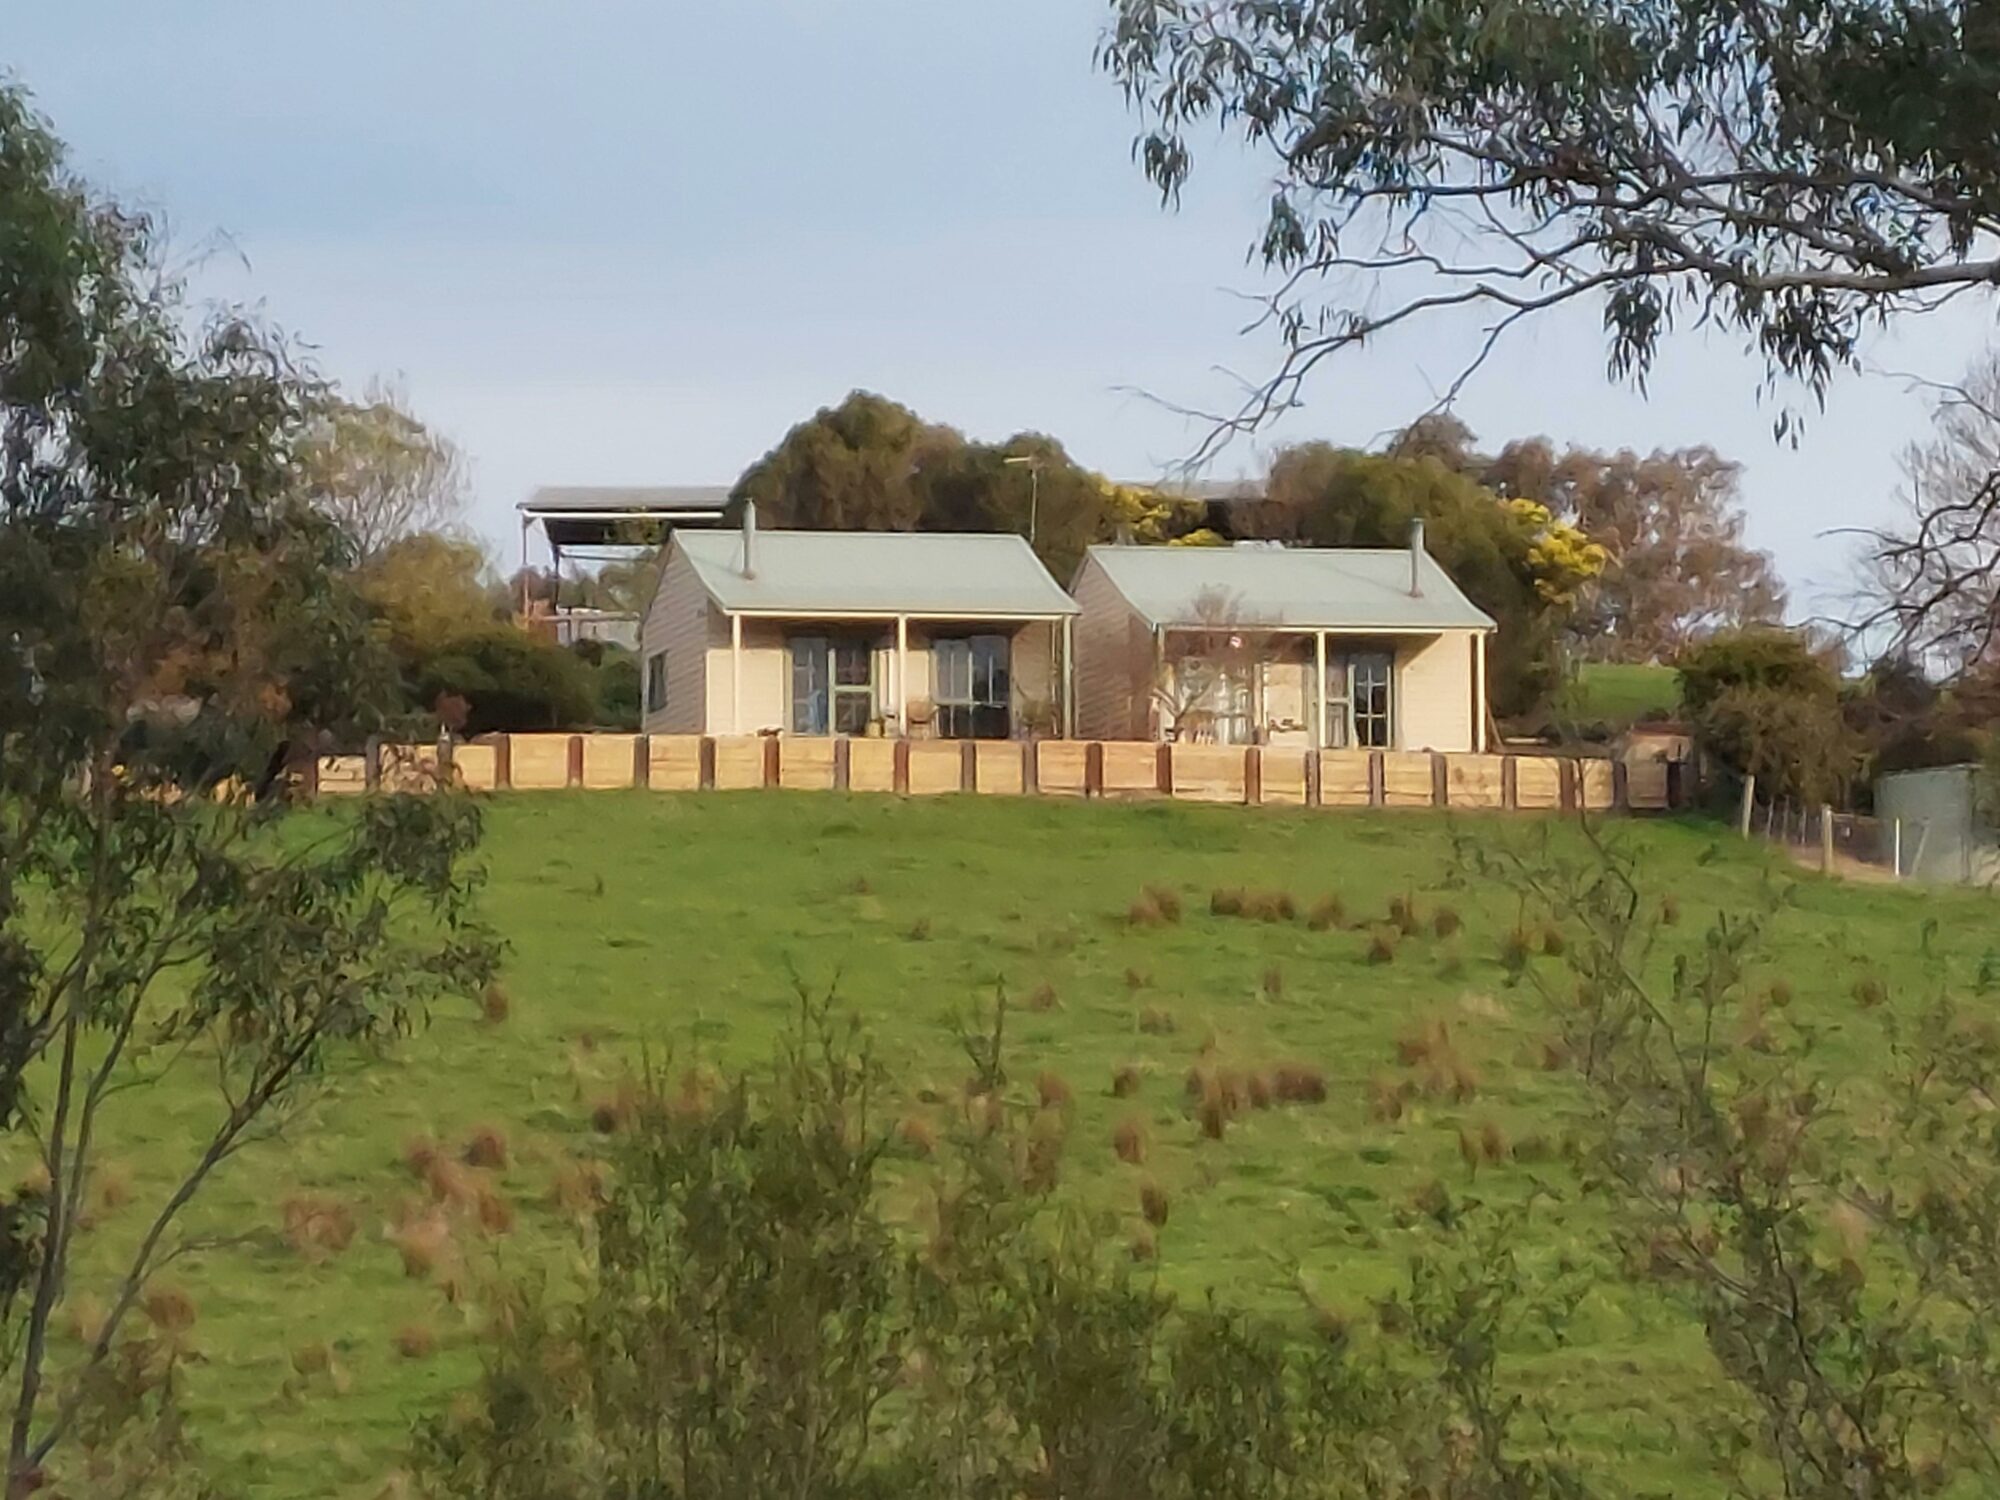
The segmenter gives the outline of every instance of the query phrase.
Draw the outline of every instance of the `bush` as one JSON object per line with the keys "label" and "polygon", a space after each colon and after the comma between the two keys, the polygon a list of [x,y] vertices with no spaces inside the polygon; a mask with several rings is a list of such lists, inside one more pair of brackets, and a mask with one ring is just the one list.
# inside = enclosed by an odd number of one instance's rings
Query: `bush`
{"label": "bush", "polygon": [[1704,750],[1739,774],[1756,776],[1761,791],[1811,801],[1839,801],[1862,769],[1864,748],[1842,714],[1839,679],[1831,665],[1797,632],[1766,627],[1716,635],[1683,653],[1678,666],[1684,712]]}
{"label": "bush", "polygon": [[412,667],[411,696],[419,704],[430,704],[447,692],[465,698],[470,706],[466,729],[469,734],[590,728],[596,717],[598,705],[589,668],[573,653],[512,626],[498,625],[451,642]]}

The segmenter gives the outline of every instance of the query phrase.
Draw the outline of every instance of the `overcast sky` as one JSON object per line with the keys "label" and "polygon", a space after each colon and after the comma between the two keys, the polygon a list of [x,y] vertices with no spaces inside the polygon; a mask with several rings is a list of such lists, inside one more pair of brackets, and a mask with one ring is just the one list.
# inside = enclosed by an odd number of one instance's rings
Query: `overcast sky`
{"label": "overcast sky", "polygon": [[[90,177],[167,218],[205,293],[249,302],[316,347],[323,370],[346,383],[400,377],[420,413],[462,445],[474,463],[475,521],[510,567],[517,545],[511,510],[537,483],[727,483],[810,411],[865,386],[981,437],[1047,430],[1084,463],[1122,477],[1147,477],[1188,452],[1201,434],[1142,393],[1211,408],[1277,358],[1271,342],[1238,334],[1259,275],[1244,261],[1266,193],[1255,162],[1211,148],[1179,213],[1165,214],[1129,158],[1134,121],[1091,57],[1105,9],[1095,0],[346,0],[308,5],[285,0],[0,0],[0,65],[32,90]],[[1823,533],[1882,515],[1894,493],[1896,451],[1925,425],[1923,400],[1881,375],[1843,381],[1795,449],[1777,444],[1738,337],[1683,337],[1642,396],[1607,384],[1594,314],[1517,334],[1467,390],[1456,409],[1488,445],[1535,432],[1600,447],[1711,444],[1745,463],[1750,529],[1809,608],[1843,585],[1849,544]],[[1271,443],[1314,436],[1366,444],[1426,407],[1468,356],[1471,327],[1423,330],[1334,362],[1279,429],[1224,453],[1215,475],[1257,472]],[[1992,301],[1916,325],[1873,356],[1878,366],[1950,379],[1993,332]]]}

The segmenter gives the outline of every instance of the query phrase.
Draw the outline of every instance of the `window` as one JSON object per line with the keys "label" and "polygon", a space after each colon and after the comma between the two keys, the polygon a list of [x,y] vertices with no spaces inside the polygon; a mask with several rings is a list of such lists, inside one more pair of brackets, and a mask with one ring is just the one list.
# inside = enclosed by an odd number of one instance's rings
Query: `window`
{"label": "window", "polygon": [[982,635],[965,638],[937,640],[933,644],[933,700],[936,710],[936,732],[941,738],[1007,739],[1011,734],[1010,641],[1003,635]]}
{"label": "window", "polygon": [[1253,743],[1253,665],[1235,662],[1220,662],[1199,656],[1183,657],[1173,669],[1182,708],[1179,737],[1195,743],[1246,745]]}
{"label": "window", "polygon": [[647,657],[646,672],[645,707],[647,711],[656,713],[665,709],[667,697],[667,657],[665,652],[655,652]]}
{"label": "window", "polygon": [[788,641],[790,660],[790,732],[801,735],[864,734],[875,713],[873,654],[865,639],[795,636]]}
{"label": "window", "polygon": [[1329,658],[1327,690],[1328,748],[1390,748],[1393,734],[1393,656],[1387,651],[1357,651]]}

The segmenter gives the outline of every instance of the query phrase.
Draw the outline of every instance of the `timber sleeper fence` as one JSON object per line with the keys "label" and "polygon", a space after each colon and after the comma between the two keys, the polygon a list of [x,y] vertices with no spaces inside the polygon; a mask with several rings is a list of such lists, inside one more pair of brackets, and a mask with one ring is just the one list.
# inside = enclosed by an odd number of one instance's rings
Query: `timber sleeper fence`
{"label": "timber sleeper fence", "polygon": [[1678,766],[1547,755],[1325,750],[1077,740],[976,741],[615,734],[518,734],[489,736],[447,747],[372,742],[361,755],[320,756],[301,763],[297,778],[308,797],[419,789],[437,784],[443,762],[453,783],[481,791],[646,788],[671,791],[784,789],[887,792],[914,795],[954,793],[1175,799],[1249,805],[1520,810],[1664,811],[1684,803]]}

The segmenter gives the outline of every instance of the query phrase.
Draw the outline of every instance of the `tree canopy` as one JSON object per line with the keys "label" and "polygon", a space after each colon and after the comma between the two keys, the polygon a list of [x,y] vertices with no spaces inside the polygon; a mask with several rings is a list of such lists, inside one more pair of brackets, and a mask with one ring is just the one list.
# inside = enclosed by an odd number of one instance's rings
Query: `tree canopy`
{"label": "tree canopy", "polygon": [[[1610,374],[1643,380],[1668,332],[1698,321],[1742,330],[1771,372],[1818,393],[1886,319],[2000,285],[2000,9],[1956,0],[1674,0],[1644,5],[1592,0],[1556,5],[1438,5],[1429,0],[1216,0],[1117,0],[1099,59],[1142,115],[1141,167],[1170,201],[1190,179],[1197,136],[1219,129],[1248,143],[1276,173],[1268,212],[1252,252],[1281,278],[1269,308],[1289,355],[1234,420],[1247,425],[1286,405],[1321,359],[1405,323],[1464,308],[1485,318],[1489,342],[1519,320],[1574,301],[1602,312]],[[1342,288],[1331,303],[1316,299],[1324,283]]]}
{"label": "tree canopy", "polygon": [[358,403],[329,390],[318,392],[297,455],[301,481],[312,502],[341,526],[365,561],[401,538],[449,529],[464,510],[465,463],[456,446],[426,426],[409,409],[403,394],[393,386],[375,383]]}
{"label": "tree canopy", "polygon": [[1069,578],[1088,545],[1126,535],[1145,541],[1201,541],[1202,507],[1139,487],[1115,483],[1075,463],[1056,439],[1024,432],[996,445],[975,441],[947,426],[925,422],[909,409],[878,395],[858,390],[791,429],[775,448],[747,470],[731,495],[734,506],[755,500],[761,520],[772,526],[806,529],[1000,531],[1030,536],[1037,552],[1059,580]]}

